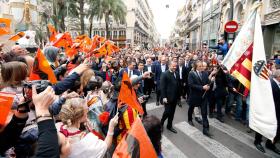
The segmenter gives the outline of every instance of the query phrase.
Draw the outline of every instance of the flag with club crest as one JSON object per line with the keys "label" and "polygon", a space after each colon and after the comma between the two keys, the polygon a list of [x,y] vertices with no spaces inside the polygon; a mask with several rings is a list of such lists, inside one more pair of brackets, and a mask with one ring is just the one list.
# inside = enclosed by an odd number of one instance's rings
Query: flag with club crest
{"label": "flag with club crest", "polygon": [[266,137],[271,140],[273,140],[276,134],[277,126],[277,122],[274,103],[273,98],[271,84],[269,78],[269,71],[266,65],[266,60],[262,33],[260,17],[258,10],[260,3],[256,3],[249,17],[236,38],[228,53],[225,57],[222,63],[230,72],[234,76],[250,91],[249,120],[249,124],[250,128]]}

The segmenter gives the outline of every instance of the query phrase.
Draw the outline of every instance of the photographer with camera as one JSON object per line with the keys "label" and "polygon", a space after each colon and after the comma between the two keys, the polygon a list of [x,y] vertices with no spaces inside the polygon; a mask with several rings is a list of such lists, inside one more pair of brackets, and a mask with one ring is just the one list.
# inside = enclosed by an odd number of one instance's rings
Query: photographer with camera
{"label": "photographer with camera", "polygon": [[221,37],[218,42],[218,45],[216,46],[209,46],[209,48],[214,49],[218,49],[219,50],[217,54],[220,56],[225,57],[229,49],[228,43],[226,42],[224,38]]}

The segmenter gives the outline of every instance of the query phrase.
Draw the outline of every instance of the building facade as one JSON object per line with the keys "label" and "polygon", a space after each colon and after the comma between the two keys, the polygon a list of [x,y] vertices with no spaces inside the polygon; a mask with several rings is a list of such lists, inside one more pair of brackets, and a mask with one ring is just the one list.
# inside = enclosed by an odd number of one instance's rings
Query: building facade
{"label": "building facade", "polygon": [[[233,40],[238,34],[244,23],[250,14],[250,10],[254,4],[257,0],[233,0],[233,7],[230,6],[229,0],[186,0],[186,5],[183,15],[181,10],[178,11],[178,15],[180,14],[184,17],[177,16],[177,19],[181,19],[183,23],[181,23],[176,20],[176,24],[172,33],[169,39],[175,38],[175,35],[177,35],[177,39],[179,39],[178,35],[183,35],[185,38],[185,44],[189,47],[185,47],[191,50],[196,50],[201,48],[202,43],[206,43],[211,46],[215,45],[220,37],[230,36],[226,38]],[[280,0],[262,0],[263,5],[260,11],[264,38],[267,57],[270,57],[276,54],[280,54]],[[236,21],[239,25],[237,32],[232,35],[227,35],[224,30],[224,26],[227,22],[232,20]],[[230,14],[231,10],[233,13],[232,18]],[[178,27],[182,29],[184,30],[178,30]],[[185,34],[180,34],[181,31]]]}
{"label": "building facade", "polygon": [[[152,47],[159,41],[159,36],[157,32],[155,27],[153,14],[147,1],[148,0],[122,0],[126,5],[127,9],[126,22],[125,24],[117,24],[112,18],[112,22],[109,28],[109,33],[112,41],[114,41],[118,46],[123,47],[127,46],[147,48]],[[106,36],[105,25],[104,20],[99,21],[95,20],[94,25],[93,31],[94,35],[97,34],[102,36]]]}
{"label": "building facade", "polygon": [[10,29],[14,31],[15,29],[22,30],[26,29],[24,25],[27,24],[32,24],[30,25],[38,24],[39,18],[39,14],[37,10],[37,5],[38,7],[37,0],[1,0],[0,3],[0,17],[12,19],[12,29]]}

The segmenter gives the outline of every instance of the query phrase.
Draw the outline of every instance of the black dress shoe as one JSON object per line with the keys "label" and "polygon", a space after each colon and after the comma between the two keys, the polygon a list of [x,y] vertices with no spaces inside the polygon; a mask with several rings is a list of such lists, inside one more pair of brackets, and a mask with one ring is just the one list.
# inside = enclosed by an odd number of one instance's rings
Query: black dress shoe
{"label": "black dress shoe", "polygon": [[168,128],[167,129],[176,134],[178,132],[172,127]]}
{"label": "black dress shoe", "polygon": [[214,117],[213,113],[210,113],[209,116],[209,118],[214,118]]}
{"label": "black dress shoe", "polygon": [[218,120],[222,123],[224,123],[224,119],[221,117],[217,117],[217,121]]}
{"label": "black dress shoe", "polygon": [[159,102],[156,102],[156,106],[159,106]]}
{"label": "black dress shoe", "polygon": [[195,121],[200,124],[202,124],[202,122],[201,118],[197,117],[195,117]]}
{"label": "black dress shoe", "polygon": [[214,137],[208,132],[210,131],[203,131],[203,134],[208,137],[210,138]]}
{"label": "black dress shoe", "polygon": [[262,145],[259,143],[255,144],[254,142],[256,148],[260,151],[264,153],[265,153],[265,151]]}
{"label": "black dress shoe", "polygon": [[276,146],[270,142],[267,141],[265,145],[266,147],[267,148],[280,155],[280,150],[276,148]]}
{"label": "black dress shoe", "polygon": [[188,124],[192,126],[194,126],[194,123],[192,121],[188,121]]}

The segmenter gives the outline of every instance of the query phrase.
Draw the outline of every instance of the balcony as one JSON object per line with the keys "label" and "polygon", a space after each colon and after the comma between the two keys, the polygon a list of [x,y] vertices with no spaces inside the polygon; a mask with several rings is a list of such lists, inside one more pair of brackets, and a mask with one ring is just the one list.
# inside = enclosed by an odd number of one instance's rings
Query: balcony
{"label": "balcony", "polygon": [[116,41],[126,41],[126,36],[113,36],[113,39],[111,40]]}

